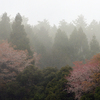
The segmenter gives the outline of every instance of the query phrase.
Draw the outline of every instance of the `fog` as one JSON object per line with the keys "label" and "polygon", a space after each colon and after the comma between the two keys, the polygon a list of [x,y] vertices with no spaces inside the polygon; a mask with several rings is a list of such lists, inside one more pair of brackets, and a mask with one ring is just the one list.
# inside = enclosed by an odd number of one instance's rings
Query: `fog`
{"label": "fog", "polygon": [[100,100],[100,14],[99,16],[100,9],[99,0],[47,0],[5,0],[1,0],[0,7],[0,65],[0,100]]}
{"label": "fog", "polygon": [[84,15],[87,20],[88,24],[89,23],[94,19],[98,21],[100,20],[100,15],[98,15],[100,10],[99,4],[99,0],[94,0],[96,1],[92,0],[47,0],[49,1],[45,0],[28,0],[30,1],[26,0],[0,0],[1,4],[0,2],[1,11],[0,9],[0,15],[5,12],[7,12],[11,17],[15,17],[15,16],[18,12],[25,16],[29,18],[29,24],[33,25],[37,24],[37,21],[42,21],[43,19],[47,19],[50,23],[51,25],[56,24],[58,26],[60,20],[64,19],[68,22],[72,22],[71,21],[76,19],[78,15],[82,14],[83,15]]}

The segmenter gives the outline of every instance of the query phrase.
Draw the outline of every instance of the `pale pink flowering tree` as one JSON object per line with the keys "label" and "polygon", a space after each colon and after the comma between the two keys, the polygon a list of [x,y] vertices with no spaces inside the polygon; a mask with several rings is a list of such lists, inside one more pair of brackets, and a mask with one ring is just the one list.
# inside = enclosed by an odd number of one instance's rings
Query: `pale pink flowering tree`
{"label": "pale pink flowering tree", "polygon": [[[39,57],[36,53],[32,56],[34,57],[30,57],[29,58],[28,53],[27,51],[18,50],[14,50],[13,47],[11,47],[9,43],[6,41],[4,41],[4,42],[0,44],[0,76],[3,77],[16,76],[16,71],[19,72],[23,71],[25,67],[30,65],[32,61],[33,63],[33,61],[36,62],[34,61],[38,62],[39,58]],[[34,64],[37,65],[37,63]]]}
{"label": "pale pink flowering tree", "polygon": [[86,64],[84,64],[81,62],[75,62],[74,64],[73,71],[71,71],[70,75],[67,77],[65,78],[68,80],[68,84],[70,85],[67,90],[69,91],[67,92],[75,92],[75,97],[79,99],[81,97],[82,93],[87,92],[91,90],[97,86],[98,84],[98,82],[96,80],[97,74],[95,74],[100,72],[100,70],[99,63],[97,62],[93,62],[93,60],[90,60],[89,62],[88,60]]}

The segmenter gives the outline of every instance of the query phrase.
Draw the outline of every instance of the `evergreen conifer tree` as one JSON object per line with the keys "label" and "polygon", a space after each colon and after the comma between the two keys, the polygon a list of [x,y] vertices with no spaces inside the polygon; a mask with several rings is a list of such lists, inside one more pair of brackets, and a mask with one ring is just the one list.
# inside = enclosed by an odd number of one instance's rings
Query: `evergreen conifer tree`
{"label": "evergreen conifer tree", "polygon": [[0,40],[7,40],[9,37],[11,32],[10,21],[9,16],[8,18],[7,13],[4,13],[1,18],[0,25]]}
{"label": "evergreen conifer tree", "polygon": [[27,38],[27,34],[26,33],[23,25],[22,24],[22,18],[20,14],[18,13],[15,18],[15,20],[12,25],[12,32],[10,36],[10,40],[9,41],[13,44],[11,45],[15,46],[15,49],[23,50],[27,50],[29,54],[32,54],[32,51],[30,50],[29,39]]}
{"label": "evergreen conifer tree", "polygon": [[56,66],[60,68],[61,67],[67,65],[69,62],[69,41],[67,35],[59,29],[58,29],[55,37],[53,46],[52,50],[53,58],[52,64],[54,64],[51,66]]}
{"label": "evergreen conifer tree", "polygon": [[70,58],[72,62],[80,60],[78,58],[78,53],[79,49],[78,44],[79,40],[78,42],[78,32],[76,28],[74,28],[73,32],[71,34],[69,39],[70,49]]}
{"label": "evergreen conifer tree", "polygon": [[97,40],[95,35],[93,35],[92,40],[90,42],[90,46],[91,56],[92,56],[100,52],[100,48],[99,43]]}
{"label": "evergreen conifer tree", "polygon": [[78,31],[78,44],[79,52],[78,50],[79,55],[79,59],[82,60],[88,59],[89,48],[88,41],[88,40],[85,33],[83,31],[81,27],[80,27]]}

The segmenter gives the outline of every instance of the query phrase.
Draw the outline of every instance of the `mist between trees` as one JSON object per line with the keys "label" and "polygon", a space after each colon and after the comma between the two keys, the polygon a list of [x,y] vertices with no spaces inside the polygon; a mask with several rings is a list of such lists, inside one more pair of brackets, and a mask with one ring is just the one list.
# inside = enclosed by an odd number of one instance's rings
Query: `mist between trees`
{"label": "mist between trees", "polygon": [[40,55],[40,59],[39,64],[40,68],[51,66],[60,68],[68,64],[68,65],[72,65],[72,62],[77,61],[84,61],[87,59],[91,58],[94,54],[99,53],[100,49],[99,44],[100,41],[98,41],[100,37],[99,32],[100,34],[100,23],[99,23],[94,20],[88,25],[87,24],[85,19],[83,15],[78,16],[78,18],[72,23],[68,23],[64,20],[61,21],[60,20],[58,28],[56,25],[52,26],[50,26],[49,22],[45,19],[42,21],[38,21],[38,24],[33,26],[29,24],[28,23],[28,18],[27,18],[23,16],[23,17],[18,13],[13,21],[10,21],[10,19],[6,12],[1,16],[0,27],[0,41],[4,40],[8,40],[8,42],[12,43],[12,46],[17,46],[14,48],[21,50],[27,50],[30,56],[31,55],[33,54],[33,51]]}
{"label": "mist between trees", "polygon": [[[99,23],[94,20],[88,25],[87,24],[85,19],[83,15],[78,16],[78,18],[74,21],[72,23],[68,23],[64,20],[60,21],[58,28],[56,25],[52,26],[49,23],[45,18],[43,21],[38,21],[38,24],[33,26],[29,24],[28,23],[28,18],[24,17],[19,12],[12,21],[7,14],[8,13],[4,13],[1,17],[0,24],[0,75],[1,79],[0,88],[0,93],[3,95],[0,95],[1,100],[4,100],[4,96],[6,100],[59,100],[74,100],[75,96],[78,92],[74,94],[72,91],[72,93],[68,93],[66,87],[67,82],[66,78],[72,69],[73,68],[68,66],[73,66],[73,62],[78,61],[83,61],[83,66],[85,62],[85,61],[90,59],[93,56],[99,53],[100,53],[100,47],[99,42],[100,34],[99,36],[100,30],[100,23]],[[97,62],[97,57],[99,60],[99,55],[98,54],[95,58]],[[81,65],[76,63],[76,68],[77,68]],[[18,91],[13,91],[14,89],[12,88],[18,88]],[[73,86],[73,82],[72,80],[72,84]]]}

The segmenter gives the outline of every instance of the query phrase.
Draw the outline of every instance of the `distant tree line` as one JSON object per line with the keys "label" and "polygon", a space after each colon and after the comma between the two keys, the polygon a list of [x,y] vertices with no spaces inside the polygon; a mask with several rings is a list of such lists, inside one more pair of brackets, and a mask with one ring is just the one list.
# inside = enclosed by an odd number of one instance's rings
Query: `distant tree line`
{"label": "distant tree line", "polygon": [[[57,28],[55,24],[53,27],[48,24],[50,23],[46,20],[42,21],[39,21],[37,25],[33,26],[29,25],[27,22],[27,18],[26,18],[18,13],[15,17],[13,21],[11,22],[9,17],[8,17],[7,13],[4,13],[1,18],[0,23],[0,100],[63,100],[91,100],[89,99],[94,100],[100,99],[100,67],[99,69],[100,63],[100,48],[98,40],[99,36],[100,35],[96,35],[100,32],[99,24],[95,21],[91,22],[91,24],[87,25],[85,21],[84,16],[80,15],[73,23],[68,23],[64,20],[60,21],[58,28]],[[75,66],[71,67],[68,65],[72,65],[73,61]],[[86,58],[88,60],[85,62]],[[75,62],[75,61],[79,61],[80,62]],[[97,32],[95,33],[92,32]]]}
{"label": "distant tree line", "polygon": [[87,59],[100,52],[100,48],[99,43],[97,38],[99,38],[100,37],[98,34],[100,31],[100,27],[99,23],[94,20],[88,26],[83,15],[78,16],[78,17],[79,18],[72,22],[74,23],[68,23],[64,20],[60,21],[58,28],[57,27],[56,25],[52,26],[51,27],[49,23],[47,20],[39,21],[38,20],[38,24],[33,26],[27,23],[28,19],[26,17],[22,16],[18,13],[13,21],[11,23],[9,16],[8,17],[7,13],[4,13],[1,18],[0,25],[0,40],[2,43],[2,40],[8,40],[9,43],[17,50],[27,50],[29,55],[32,56],[34,52],[38,52],[36,53],[40,55],[40,68],[46,67],[49,66],[61,68],[63,66],[68,65],[66,64],[72,65],[72,62],[77,61],[84,61]]}

